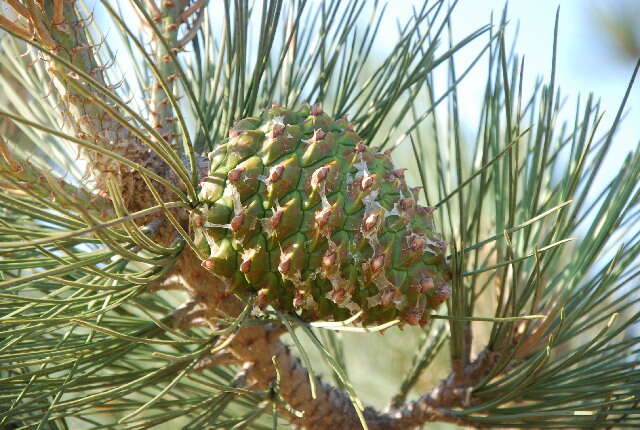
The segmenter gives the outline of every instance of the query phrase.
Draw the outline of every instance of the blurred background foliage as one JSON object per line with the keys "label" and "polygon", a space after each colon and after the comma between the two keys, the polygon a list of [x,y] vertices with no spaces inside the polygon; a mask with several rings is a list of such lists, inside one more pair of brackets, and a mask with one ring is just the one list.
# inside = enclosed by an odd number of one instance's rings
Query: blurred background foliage
{"label": "blurred background foliage", "polygon": [[592,1],[590,8],[591,20],[595,24],[594,28],[596,35],[601,35],[605,42],[609,45],[612,59],[617,58],[621,61],[627,63],[634,63],[640,56],[640,24],[639,20],[640,12],[640,3],[633,0],[621,0],[619,1]]}

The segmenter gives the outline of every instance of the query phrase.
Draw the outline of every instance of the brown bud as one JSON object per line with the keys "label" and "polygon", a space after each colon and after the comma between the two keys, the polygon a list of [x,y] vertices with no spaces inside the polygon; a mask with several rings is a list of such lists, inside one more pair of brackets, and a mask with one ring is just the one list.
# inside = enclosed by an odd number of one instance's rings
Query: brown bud
{"label": "brown bud", "polygon": [[420,216],[428,216],[432,214],[436,209],[435,207],[427,206],[418,206],[417,211]]}
{"label": "brown bud", "polygon": [[269,178],[268,178],[271,183],[274,183],[280,180],[282,177],[285,169],[283,165],[279,165],[274,167],[270,170]]}
{"label": "brown bud", "polygon": [[245,217],[246,216],[242,213],[233,217],[232,221],[231,219],[230,227],[233,232],[237,232],[241,227],[244,221]]}
{"label": "brown bud", "polygon": [[241,178],[245,170],[243,167],[238,167],[228,172],[228,177],[229,181],[233,183],[238,182]]}
{"label": "brown bud", "polygon": [[268,296],[267,298],[268,293],[268,289],[264,288],[263,288],[258,291],[258,292],[256,300],[256,305],[261,308],[263,308],[267,306],[268,302]]}
{"label": "brown bud", "polygon": [[278,271],[282,274],[286,274],[290,270],[291,262],[292,257],[291,254],[281,255],[279,266],[278,264]]}
{"label": "brown bud", "polygon": [[334,303],[340,303],[344,301],[346,297],[346,291],[343,287],[339,287],[335,289],[332,292],[331,298]]}
{"label": "brown bud", "polygon": [[379,217],[378,213],[373,213],[369,214],[365,219],[364,223],[364,227],[365,231],[368,231],[372,229],[377,225]]}
{"label": "brown bud", "polygon": [[285,127],[285,125],[280,123],[276,123],[273,127],[271,132],[271,136],[272,138],[276,138],[284,133]]}
{"label": "brown bud", "polygon": [[409,241],[409,246],[411,250],[418,252],[423,251],[425,246],[426,246],[426,242],[423,237],[414,234],[410,236]]}
{"label": "brown bud", "polygon": [[202,215],[198,215],[193,218],[193,223],[195,227],[202,227],[204,224],[204,218]]}
{"label": "brown bud", "polygon": [[358,153],[366,152],[367,146],[361,142],[358,142],[355,147],[355,151]]}
{"label": "brown bud", "polygon": [[320,141],[321,141],[325,138],[327,134],[324,130],[320,129],[315,129],[314,132],[313,140],[317,142]]}
{"label": "brown bud", "polygon": [[229,131],[229,138],[233,138],[238,136],[240,135],[240,131],[236,129],[232,128]]}
{"label": "brown bud", "polygon": [[407,211],[413,208],[414,204],[414,200],[410,198],[404,198],[398,201],[398,208],[402,211]]}
{"label": "brown bud", "polygon": [[395,298],[396,294],[396,292],[395,288],[391,287],[387,287],[382,291],[381,296],[381,303],[383,307],[387,307],[388,306],[392,303]]}
{"label": "brown bud", "polygon": [[304,296],[302,293],[298,292],[295,296],[293,300],[293,304],[294,308],[300,308],[302,305],[304,301]]}
{"label": "brown bud", "polygon": [[369,189],[374,183],[376,175],[374,174],[367,174],[362,178],[361,183],[361,187],[363,191],[365,191]]}
{"label": "brown bud", "polygon": [[273,228],[276,228],[280,223],[284,214],[284,210],[282,209],[278,209],[272,216],[270,221]]}
{"label": "brown bud", "polygon": [[400,179],[404,179],[404,172],[408,169],[404,168],[399,168],[401,169],[392,170],[391,174],[396,178]]}
{"label": "brown bud", "polygon": [[429,296],[429,304],[433,307],[437,307],[447,300],[450,297],[451,293],[447,284],[444,284],[432,290]]}
{"label": "brown bud", "polygon": [[313,116],[318,116],[323,114],[323,111],[318,102],[311,107],[310,114]]}
{"label": "brown bud", "polygon": [[275,109],[282,108],[282,106],[278,104],[273,104],[271,105],[272,109]]}
{"label": "brown bud", "polygon": [[207,270],[213,270],[214,268],[214,260],[211,258],[209,258],[202,261],[201,266],[205,268]]}
{"label": "brown bud", "polygon": [[411,325],[420,325],[420,323],[422,316],[423,312],[420,312],[422,311],[416,309],[412,309],[411,311],[406,314],[405,319],[406,322]]}
{"label": "brown bud", "polygon": [[380,254],[372,259],[371,266],[372,272],[375,273],[379,272],[380,270],[384,268],[385,260],[384,254]]}
{"label": "brown bud", "polygon": [[326,268],[332,268],[335,264],[337,260],[337,256],[336,252],[332,251],[327,251],[327,253],[323,256],[322,261],[322,265]]}
{"label": "brown bud", "polygon": [[324,166],[315,170],[312,175],[311,182],[312,187],[317,187],[320,183],[326,179],[329,173],[329,168],[325,166]]}
{"label": "brown bud", "polygon": [[419,283],[420,293],[424,293],[434,288],[435,286],[433,279],[430,277],[425,277],[421,279]]}
{"label": "brown bud", "polygon": [[240,268],[239,268],[241,272],[246,274],[247,273],[251,270],[252,259],[250,256],[249,258],[245,258],[240,265]]}

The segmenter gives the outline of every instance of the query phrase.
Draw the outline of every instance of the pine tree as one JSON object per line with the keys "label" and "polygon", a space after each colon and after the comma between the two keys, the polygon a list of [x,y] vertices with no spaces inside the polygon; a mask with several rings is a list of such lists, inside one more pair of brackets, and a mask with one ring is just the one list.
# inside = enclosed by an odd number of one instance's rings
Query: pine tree
{"label": "pine tree", "polygon": [[[390,33],[380,27],[386,7],[377,1],[235,0],[102,0],[92,10],[79,0],[0,0],[0,153],[0,428],[371,429],[409,429],[435,422],[472,427],[615,428],[640,426],[638,351],[640,339],[632,329],[640,318],[635,293],[640,273],[640,147],[612,169],[606,160],[640,66],[638,62],[614,119],[608,118],[592,94],[567,108],[555,80],[556,25],[550,76],[528,92],[523,89],[524,61],[506,46],[507,18],[474,30],[455,43],[451,36],[451,14],[457,2],[427,1],[397,28],[399,36],[388,53],[376,58],[376,45]],[[304,296],[299,283],[321,289],[321,273],[304,263],[296,276],[269,278],[284,289],[273,298],[247,277],[251,270],[234,250],[228,278],[211,269],[214,250],[202,251],[202,229],[234,230],[230,215],[221,223],[201,216],[210,187],[230,188],[237,171],[216,183],[215,157],[236,138],[275,109],[279,113],[306,112],[304,118],[324,116],[342,133],[358,136],[351,149],[393,159],[397,187],[419,186],[402,195],[421,207],[443,240],[438,242],[446,277],[406,282],[385,273],[385,287],[371,305],[383,315],[369,320],[364,300],[352,313],[321,314],[322,299],[339,303],[336,294],[361,294],[367,283],[378,284],[376,242],[367,236],[363,246],[374,249],[364,262],[349,250],[354,275],[345,289]],[[488,77],[473,136],[464,136],[457,85],[485,64]],[[386,394],[387,407],[364,406],[363,389],[350,378],[364,366],[368,381]],[[380,362],[371,352],[395,344],[406,358],[389,382],[383,375],[393,363]],[[455,60],[462,49],[478,49],[474,61],[461,69]],[[383,231],[402,205],[385,208],[383,223],[364,219]],[[442,282],[437,308],[419,301],[422,293],[432,301],[432,282]],[[605,171],[616,172],[608,184],[594,196],[593,183]],[[306,145],[321,141],[332,130],[312,126]],[[414,303],[420,315],[402,313],[398,303]],[[360,226],[344,233],[351,240],[365,234]],[[359,171],[363,191],[375,180]],[[268,133],[277,138],[279,123],[272,117]],[[314,169],[315,185],[330,173]],[[264,193],[273,176],[255,184]],[[447,86],[438,85],[437,76],[446,76]],[[385,300],[383,291],[399,291]]]}

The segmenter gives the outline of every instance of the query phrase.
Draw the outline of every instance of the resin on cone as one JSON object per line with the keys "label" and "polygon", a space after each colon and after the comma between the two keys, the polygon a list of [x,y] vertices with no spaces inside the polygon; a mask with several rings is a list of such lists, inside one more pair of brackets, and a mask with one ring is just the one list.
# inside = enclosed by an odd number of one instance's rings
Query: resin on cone
{"label": "resin on cone", "polygon": [[270,306],[282,312],[295,312],[307,320],[344,320],[362,310],[361,324],[377,324],[397,319],[412,325],[424,325],[429,319],[429,313],[448,298],[450,271],[445,261],[446,243],[433,231],[432,208],[419,206],[414,195],[405,182],[403,169],[395,169],[388,154],[374,152],[360,138],[346,119],[333,120],[317,106],[296,111],[276,106],[263,112],[260,118],[245,118],[235,123],[226,141],[209,154],[209,173],[201,182],[200,205],[193,213],[191,225],[196,244],[201,255],[208,256],[201,264],[241,295],[257,295],[256,303],[262,308]]}

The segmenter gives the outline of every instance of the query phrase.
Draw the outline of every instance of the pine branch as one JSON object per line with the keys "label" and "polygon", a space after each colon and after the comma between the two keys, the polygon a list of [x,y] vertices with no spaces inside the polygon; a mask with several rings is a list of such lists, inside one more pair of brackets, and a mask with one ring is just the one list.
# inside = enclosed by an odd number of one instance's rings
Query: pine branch
{"label": "pine branch", "polygon": [[[639,342],[630,329],[640,318],[636,300],[626,294],[639,278],[640,150],[630,153],[606,188],[592,199],[590,191],[610,149],[639,68],[639,62],[612,125],[602,133],[603,116],[593,98],[577,103],[574,122],[562,126],[561,97],[555,81],[557,21],[550,79],[524,94],[522,62],[505,46],[506,10],[497,26],[483,26],[454,44],[451,34],[453,6],[443,1],[426,2],[399,28],[397,44],[378,61],[373,54],[385,9],[374,2],[223,1],[131,0],[145,36],[108,0],[101,3],[131,57],[139,88],[114,85],[114,48],[102,39],[78,1],[0,0],[16,19],[0,18],[3,56],[0,78],[10,93],[0,119],[12,127],[0,144],[0,426],[46,426],[83,420],[90,427],[114,426],[101,413],[129,428],[147,428],[167,422],[186,428],[269,428],[281,416],[294,426],[310,429],[409,429],[437,421],[472,427],[587,428],[638,424],[637,384],[640,372],[627,357],[637,355]],[[357,313],[345,322],[307,322],[314,315],[295,309],[306,293],[292,290],[271,308],[263,306],[269,289],[254,289],[240,241],[233,242],[227,263],[233,276],[213,276],[212,267],[222,248],[213,236],[243,227],[245,213],[238,189],[257,186],[255,226],[280,218],[261,210],[263,190],[282,178],[284,168],[253,159],[241,151],[225,166],[209,175],[247,125],[260,122],[261,109],[277,102],[296,109],[304,99],[322,104],[349,139],[358,136],[356,148],[397,142],[389,152],[371,156],[388,160],[408,136],[416,159],[400,161],[423,186],[423,194],[406,186],[403,169],[394,170],[380,187],[395,183],[412,204],[437,201],[435,219],[450,244],[448,256],[438,255],[451,277],[438,299],[448,299],[446,315],[424,312],[369,328],[350,325],[362,323]],[[326,348],[314,330],[380,331],[399,324],[426,322],[442,318],[451,336],[424,336],[415,352],[414,365],[388,410],[364,407],[345,372],[341,339]],[[484,57],[488,59],[488,79],[474,142],[463,139],[457,87]],[[449,343],[448,376],[413,402],[405,399],[436,354],[428,349]],[[483,36],[487,38],[471,65],[459,73],[456,54]],[[68,173],[79,168],[66,148],[77,146],[96,184]],[[289,272],[274,244],[262,275]],[[338,381],[334,387],[321,380],[309,342]],[[304,138],[304,143],[320,149],[327,134],[321,127]],[[338,254],[315,255],[325,265],[311,279],[337,266]],[[370,282],[384,266],[387,256],[371,254]],[[305,223],[321,228],[327,220],[306,207]],[[360,186],[362,193],[377,181],[364,164]],[[319,165],[308,171],[309,183],[324,181]],[[268,140],[280,136],[286,127],[279,123],[268,130]],[[448,83],[441,89],[433,75],[444,68]],[[421,278],[417,288],[430,292],[435,279]],[[226,200],[210,204],[207,193],[220,193]],[[352,225],[346,236],[367,231],[365,219],[362,228]],[[242,176],[247,165],[259,172],[258,178]],[[308,109],[314,118],[324,114],[317,103]],[[364,11],[370,12],[367,28],[358,26]],[[331,283],[331,299],[344,292]],[[288,332],[297,352],[281,338]],[[357,254],[344,253],[354,266]],[[287,278],[298,290],[300,278]],[[399,214],[394,204],[387,215]]]}
{"label": "pine branch", "polygon": [[[35,28],[34,38],[37,50],[44,46],[48,70],[51,74],[52,84],[56,89],[69,117],[68,124],[78,138],[92,141],[96,144],[140,165],[155,173],[177,183],[177,176],[184,167],[169,157],[167,150],[162,147],[167,142],[162,140],[154,144],[150,138],[133,132],[125,125],[129,120],[119,112],[122,102],[112,97],[113,87],[106,82],[105,68],[100,65],[94,54],[99,47],[91,44],[87,36],[87,20],[78,16],[74,8],[75,0],[61,0],[44,4],[28,1],[24,7],[28,12],[27,23]],[[155,200],[135,170],[121,164],[109,157],[88,150],[89,169],[96,178],[97,187],[104,192],[108,192],[107,182],[109,177],[115,178],[129,209],[135,211],[155,204]],[[159,186],[165,199],[175,199],[174,193]],[[10,33],[12,28],[6,27]]]}
{"label": "pine branch", "polygon": [[[315,376],[309,374],[309,370],[291,352],[290,348],[279,339],[282,331],[279,327],[244,327],[233,333],[223,356],[225,362],[232,360],[247,371],[247,376],[253,390],[267,391],[277,383],[277,393],[286,404],[280,406],[280,411],[294,423],[306,429],[338,428],[343,429],[362,429],[362,417],[370,430],[402,430],[415,428],[429,422],[447,422],[465,426],[479,427],[477,422],[469,420],[456,412],[455,408],[465,408],[477,402],[472,395],[473,388],[493,371],[499,355],[489,350],[482,351],[475,360],[461,368],[461,373],[453,372],[429,393],[422,396],[419,400],[396,406],[383,412],[370,408],[364,408],[359,415],[353,400],[347,392],[338,390]],[[203,268],[194,264],[194,258],[182,259],[180,273],[186,285],[196,289],[191,293],[204,304],[202,313],[197,314],[198,319],[208,314],[213,319],[236,317],[244,305],[234,296],[224,291],[224,287]],[[522,334],[512,337],[513,347],[518,357],[526,357],[540,350],[532,345],[531,337],[524,344],[519,340],[523,338]],[[291,413],[291,409],[301,412],[301,416]],[[545,333],[542,328],[538,333]]]}

